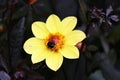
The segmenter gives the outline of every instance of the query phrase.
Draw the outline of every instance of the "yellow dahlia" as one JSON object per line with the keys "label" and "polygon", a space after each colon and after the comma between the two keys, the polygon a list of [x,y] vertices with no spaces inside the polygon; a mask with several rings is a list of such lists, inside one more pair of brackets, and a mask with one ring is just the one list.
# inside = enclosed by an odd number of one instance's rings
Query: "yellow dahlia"
{"label": "yellow dahlia", "polygon": [[34,64],[42,61],[45,60],[47,66],[51,69],[55,71],[57,71],[61,66],[63,62],[63,57],[70,59],[74,59],[79,58],[79,51],[77,47],[75,45],[79,42],[80,42],[87,37],[86,36],[84,32],[79,30],[73,30],[75,27],[77,22],[77,18],[73,16],[70,16],[65,18],[61,21],[59,17],[54,14],[53,14],[49,16],[46,22],[46,23],[39,21],[34,22],[32,25],[32,31],[35,37],[30,38],[25,42],[23,47],[26,52],[31,55],[31,59],[33,63]]}

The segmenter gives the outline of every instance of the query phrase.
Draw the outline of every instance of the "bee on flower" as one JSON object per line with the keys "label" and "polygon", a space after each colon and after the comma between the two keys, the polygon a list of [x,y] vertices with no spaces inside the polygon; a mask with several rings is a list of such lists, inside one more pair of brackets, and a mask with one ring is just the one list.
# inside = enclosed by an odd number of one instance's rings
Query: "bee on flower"
{"label": "bee on flower", "polygon": [[70,16],[65,18],[61,21],[59,17],[57,15],[53,14],[51,14],[46,21],[46,23],[41,21],[39,21],[33,22],[32,27],[32,31],[35,37],[30,38],[25,42],[23,47],[26,52],[27,53],[31,55],[31,59],[33,64],[38,63],[44,60],[45,60],[46,64],[51,70],[56,71],[60,68],[63,62],[63,59],[64,57],[70,59],[76,59],[80,56],[78,48],[75,45],[79,42],[80,42],[86,38],[86,36],[84,32],[80,30],[73,30],[75,27],[77,23],[77,18],[73,16]]}

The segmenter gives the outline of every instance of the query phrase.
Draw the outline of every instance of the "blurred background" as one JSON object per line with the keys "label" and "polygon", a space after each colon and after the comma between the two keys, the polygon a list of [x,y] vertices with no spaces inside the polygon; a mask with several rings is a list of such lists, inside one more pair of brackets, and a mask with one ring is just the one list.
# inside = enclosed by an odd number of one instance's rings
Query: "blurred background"
{"label": "blurred background", "polygon": [[[120,80],[120,26],[120,0],[0,0],[0,80]],[[41,21],[45,22],[47,18],[50,14],[55,14],[59,16],[61,20],[66,17],[69,16],[76,16],[78,20],[78,22],[76,28],[82,30],[86,33],[87,37],[82,43],[78,43],[77,46],[79,48],[80,52],[80,57],[79,59],[71,60],[64,58],[64,62],[61,68],[56,72],[52,71],[53,70],[48,69],[44,61],[33,65],[31,61],[31,56],[25,53],[23,49],[23,45],[25,41],[29,38],[33,36],[32,32],[31,31],[31,24],[35,21]]]}

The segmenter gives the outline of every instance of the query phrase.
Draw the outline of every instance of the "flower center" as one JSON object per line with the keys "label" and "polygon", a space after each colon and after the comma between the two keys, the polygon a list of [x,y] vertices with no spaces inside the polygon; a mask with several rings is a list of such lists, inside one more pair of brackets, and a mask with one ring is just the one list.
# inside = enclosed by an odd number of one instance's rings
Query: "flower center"
{"label": "flower center", "polygon": [[55,43],[51,42],[48,42],[47,44],[48,48],[54,48],[55,47]]}
{"label": "flower center", "polygon": [[57,51],[63,46],[64,42],[64,36],[59,33],[54,33],[56,34],[51,34],[47,37],[45,41],[47,48],[53,51]]}

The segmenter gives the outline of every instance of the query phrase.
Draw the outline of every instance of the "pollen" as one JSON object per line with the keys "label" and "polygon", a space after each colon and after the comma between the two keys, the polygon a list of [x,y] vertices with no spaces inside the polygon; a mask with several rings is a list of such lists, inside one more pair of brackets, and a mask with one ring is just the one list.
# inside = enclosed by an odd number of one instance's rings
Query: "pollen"
{"label": "pollen", "polygon": [[53,51],[58,51],[61,47],[62,49],[62,47],[64,44],[64,36],[59,33],[54,33],[56,34],[50,34],[45,40],[45,41],[47,48]]}

